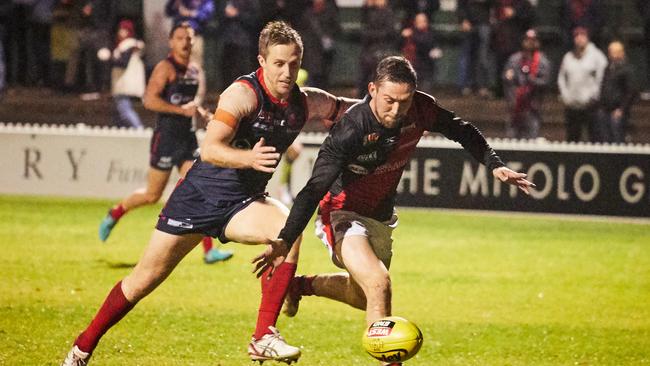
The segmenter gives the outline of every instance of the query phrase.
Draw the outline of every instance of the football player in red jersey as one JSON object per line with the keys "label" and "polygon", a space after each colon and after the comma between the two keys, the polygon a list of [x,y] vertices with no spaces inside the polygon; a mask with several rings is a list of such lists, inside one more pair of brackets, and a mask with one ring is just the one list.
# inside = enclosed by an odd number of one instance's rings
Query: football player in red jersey
{"label": "football player in red jersey", "polygon": [[318,206],[317,232],[329,249],[334,264],[348,272],[294,278],[287,298],[285,311],[290,317],[296,314],[300,297],[306,295],[317,295],[340,301],[366,311],[367,324],[391,314],[391,286],[389,270],[392,254],[392,232],[398,221],[393,207],[398,183],[405,167],[409,162],[419,140],[426,131],[439,133],[459,143],[479,162],[485,164],[500,181],[517,186],[527,194],[533,184],[525,179],[527,175],[509,170],[477,129],[440,106],[432,96],[416,90],[416,75],[410,63],[402,57],[391,56],[379,62],[374,81],[368,84],[369,95],[361,102],[350,108],[333,128],[321,147],[310,180],[297,196],[286,223],[276,242],[283,244],[273,247],[277,252],[257,256],[257,267],[263,269],[291,248],[291,244],[300,236],[314,211]]}

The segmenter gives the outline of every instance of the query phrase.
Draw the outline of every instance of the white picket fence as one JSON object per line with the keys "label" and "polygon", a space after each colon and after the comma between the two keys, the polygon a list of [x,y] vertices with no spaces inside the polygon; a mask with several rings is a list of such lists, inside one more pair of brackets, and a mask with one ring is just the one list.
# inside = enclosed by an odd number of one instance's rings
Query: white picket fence
{"label": "white picket fence", "polygon": [[[131,129],[102,127],[51,125],[0,123],[0,194],[23,195],[46,195],[103,198],[120,198],[137,188],[144,186],[148,167],[149,141],[152,133],[151,129]],[[621,145],[551,142],[540,139],[531,141],[500,139],[491,139],[490,144],[497,150],[549,151],[587,153],[591,152],[621,154],[650,154],[650,145]],[[317,148],[326,136],[322,133],[308,133],[300,135],[300,140],[308,146],[295,164],[292,173],[292,187],[294,192],[302,187],[310,175]],[[430,148],[458,148],[458,144],[441,137],[425,137],[418,146]],[[278,173],[267,188],[272,195],[276,195],[278,190]],[[167,194],[179,178],[176,174],[171,178],[167,189]],[[200,131],[197,135],[200,141],[204,134]]]}

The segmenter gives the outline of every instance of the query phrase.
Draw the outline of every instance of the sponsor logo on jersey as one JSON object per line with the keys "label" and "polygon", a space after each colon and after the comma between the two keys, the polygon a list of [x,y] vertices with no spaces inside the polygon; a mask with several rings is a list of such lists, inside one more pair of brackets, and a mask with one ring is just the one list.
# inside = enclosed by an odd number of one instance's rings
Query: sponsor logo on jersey
{"label": "sponsor logo on jersey", "polygon": [[170,96],[170,103],[176,105],[180,104],[182,102],[183,96],[181,93],[175,93]]}
{"label": "sponsor logo on jersey", "polygon": [[389,136],[391,137],[387,137],[384,141],[385,146],[389,147],[395,145],[399,141],[399,137],[397,136]]}
{"label": "sponsor logo on jersey", "polygon": [[370,162],[376,161],[378,156],[378,152],[376,150],[367,154],[361,155],[360,154],[357,158],[357,161],[365,163]]}
{"label": "sponsor logo on jersey", "polygon": [[380,135],[377,133],[372,133],[368,135],[365,135],[363,141],[363,146],[366,146],[375,143],[379,140]]}
{"label": "sponsor logo on jersey", "polygon": [[369,174],[369,170],[366,168],[362,166],[355,164],[349,164],[347,167],[350,171],[356,174],[362,175],[366,175]]}
{"label": "sponsor logo on jersey", "polygon": [[273,127],[272,125],[268,125],[265,121],[256,121],[252,126],[253,130],[254,129],[265,131],[273,131]]}
{"label": "sponsor logo on jersey", "polygon": [[405,158],[407,159],[403,159],[389,163],[384,164],[376,168],[375,173],[376,174],[381,174],[390,172],[402,169],[408,162],[410,158]]}

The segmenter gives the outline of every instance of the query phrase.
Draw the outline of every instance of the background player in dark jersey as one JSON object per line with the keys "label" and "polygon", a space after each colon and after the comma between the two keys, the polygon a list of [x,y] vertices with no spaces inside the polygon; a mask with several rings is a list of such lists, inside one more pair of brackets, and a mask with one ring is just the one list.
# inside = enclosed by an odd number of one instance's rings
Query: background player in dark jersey
{"label": "background player in dark jersey", "polygon": [[[318,295],[341,301],[365,311],[368,324],[382,317],[391,315],[391,290],[388,270],[392,254],[392,230],[398,224],[394,210],[394,199],[400,178],[414,151],[419,140],[425,131],[436,132],[458,142],[477,160],[487,166],[500,181],[515,185],[527,193],[532,184],[525,179],[526,175],[508,169],[473,125],[458,118],[451,112],[439,106],[434,98],[416,90],[416,73],[405,58],[392,56],[384,59],[379,63],[374,81],[368,84],[369,95],[360,103],[350,108],[340,122],[334,126],[320,149],[310,180],[297,196],[285,226],[280,233],[278,243],[292,244],[301,234],[320,201],[317,230],[329,249],[334,263],[348,272],[295,278],[286,302],[288,315],[295,315],[300,295]],[[280,252],[257,257],[259,267],[264,267],[275,255],[283,256],[291,245],[273,247]]]}
{"label": "background player in dark jersey", "polygon": [[[170,53],[168,57],[157,64],[147,85],[144,98],[144,104],[146,108],[158,113],[157,124],[151,140],[150,153],[150,166],[147,176],[147,186],[133,192],[110,210],[100,224],[99,231],[100,240],[106,241],[117,222],[127,211],[146,205],[154,204],[159,201],[167,184],[173,167],[177,166],[181,178],[185,175],[198,155],[196,135],[192,125],[192,118],[198,115],[197,109],[202,99],[204,79],[202,70],[190,60],[194,32],[189,23],[178,23],[171,30],[169,39]],[[208,236],[203,239],[204,260],[207,264],[230,258],[232,251],[222,251],[213,247],[212,238]]]}
{"label": "background player in dark jersey", "polygon": [[[214,117],[208,125],[200,156],[175,189],[160,215],[158,223],[144,254],[131,273],[115,285],[92,322],[77,338],[63,365],[76,365],[87,361],[103,334],[133,308],[137,302],[153,291],[172,271],[184,256],[206,235],[217,237],[223,242],[232,241],[248,244],[266,244],[265,257],[277,252],[279,243],[274,242],[285,222],[288,209],[279,202],[266,196],[265,188],[281,156],[292,143],[308,119],[337,120],[348,106],[357,100],[345,100],[318,89],[311,88],[299,89],[295,84],[302,57],[302,42],[297,32],[283,22],[271,22],[260,33],[258,59],[261,67],[255,72],[241,77],[222,93]],[[277,360],[289,363],[300,358],[300,349],[289,345],[274,327],[288,287],[295,273],[300,238],[296,237],[292,250],[271,262],[262,277],[262,296],[255,333],[248,347],[248,353],[253,360]]]}

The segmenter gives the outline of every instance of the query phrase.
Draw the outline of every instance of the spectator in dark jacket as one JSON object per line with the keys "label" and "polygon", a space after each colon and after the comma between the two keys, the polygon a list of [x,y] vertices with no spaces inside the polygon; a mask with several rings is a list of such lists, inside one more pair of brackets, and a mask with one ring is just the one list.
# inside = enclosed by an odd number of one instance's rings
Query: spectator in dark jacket
{"label": "spectator in dark jacket", "polygon": [[58,0],[35,0],[30,16],[28,18],[28,26],[31,33],[31,38],[28,47],[28,58],[30,61],[28,64],[28,77],[30,84],[38,86],[50,86],[50,75],[51,53],[51,31],[53,16],[53,10]]}
{"label": "spectator in dark jacket", "polygon": [[11,13],[11,9],[13,5],[11,2],[2,2],[0,5],[0,100],[6,87],[6,67],[5,48],[7,37],[7,30],[5,24],[7,23]]}
{"label": "spectator in dark jacket", "polygon": [[191,61],[195,62],[202,70],[203,66],[203,53],[204,45],[203,32],[205,25],[214,15],[215,9],[213,0],[168,0],[165,9],[165,14],[172,19],[173,24],[177,24],[183,22],[187,22],[194,30],[194,42],[192,46]]}
{"label": "spectator in dark jacket", "polygon": [[402,30],[402,44],[401,49],[404,57],[408,59],[414,67],[418,77],[418,89],[428,93],[432,93],[435,75],[435,61],[442,56],[442,51],[437,45],[433,32],[430,28],[429,20],[425,13],[420,13],[415,16],[413,26]]}
{"label": "spectator in dark jacket", "polygon": [[50,49],[51,28],[54,8],[57,0],[4,0],[2,6],[10,12],[10,16],[1,23],[8,25],[9,45],[8,53],[9,65],[9,75],[12,82],[30,86],[49,86],[50,64],[51,60]]}
{"label": "spectator in dark jacket", "polygon": [[65,78],[64,82],[66,87],[73,90],[78,86],[78,76],[80,69],[85,75],[84,79],[85,83],[83,90],[86,92],[80,96],[85,100],[99,99],[99,92],[108,91],[110,79],[110,54],[112,31],[116,18],[116,2],[109,0],[87,0],[80,3],[79,16],[79,25],[76,30],[77,42],[71,53],[67,63]]}
{"label": "spectator in dark jacket", "polygon": [[640,16],[643,21],[644,33],[645,61],[645,73],[646,77],[642,81],[644,84],[644,92],[642,96],[644,100],[650,100],[650,1],[646,0],[636,0],[636,4]]}
{"label": "spectator in dark jacket", "polygon": [[489,97],[490,93],[488,88],[491,81],[489,78],[490,42],[491,37],[490,16],[492,10],[495,4],[495,0],[458,0],[457,9],[457,13],[463,35],[463,39],[461,48],[459,78],[459,84],[462,94],[466,95],[472,92],[472,89],[478,89],[479,94],[484,97]]}
{"label": "spectator in dark jacket", "polygon": [[[525,32],[532,27],[535,17],[535,10],[528,0],[496,0],[497,5],[494,14],[495,22],[493,26],[492,47],[495,53],[496,69],[498,74],[502,71],[510,55],[518,51]],[[503,97],[503,89],[500,76],[496,84],[496,94]]]}
{"label": "spectator in dark jacket", "polygon": [[427,17],[429,22],[432,22],[435,14],[440,8],[440,0],[396,0],[394,8],[397,10],[402,10],[404,13],[402,23],[402,28],[407,28],[413,26],[414,21],[417,14],[424,13]]}
{"label": "spectator in dark jacket", "polygon": [[389,55],[397,53],[396,48],[399,35],[395,28],[396,24],[394,13],[388,5],[388,0],[365,0],[364,4],[361,9],[361,20],[362,24],[361,35],[361,41],[362,47],[360,59],[360,76],[358,88],[358,95],[362,96],[368,93],[368,84],[372,79],[373,73],[380,60]]}
{"label": "spectator in dark jacket", "polygon": [[260,8],[264,10],[261,14],[261,22],[262,26],[271,21],[280,20],[284,21],[292,25],[298,24],[304,12],[311,4],[311,0],[260,0]]}
{"label": "spectator in dark jacket", "polygon": [[308,73],[308,78],[307,85],[325,89],[329,88],[329,77],[331,72],[335,54],[335,41],[341,30],[338,15],[338,7],[335,0],[313,0],[311,6],[306,9],[295,27],[302,37],[305,51],[304,52],[302,66]]}
{"label": "spectator in dark jacket", "polygon": [[603,142],[609,142],[618,143],[625,142],[625,138],[627,131],[630,112],[631,107],[637,96],[638,90],[635,83],[633,67],[626,60],[624,45],[619,41],[612,41],[608,47],[608,55],[609,63],[605,71],[601,87],[600,98],[600,103],[599,120],[601,124],[601,138]]}
{"label": "spectator in dark jacket", "polygon": [[572,48],[573,44],[572,36],[574,31],[577,27],[581,27],[587,29],[591,42],[599,47],[603,47],[602,40],[602,31],[605,24],[605,9],[603,0],[562,0],[560,12],[562,18],[563,38],[565,49],[568,50]]}
{"label": "spectator in dark jacket", "polygon": [[223,48],[221,60],[221,69],[223,80],[223,85],[227,86],[231,83],[238,77],[249,72],[253,67],[256,53],[252,50],[257,49],[255,41],[260,25],[260,10],[258,0],[232,0],[222,2],[217,10],[217,18],[219,22],[218,35],[219,33],[219,40]]}

